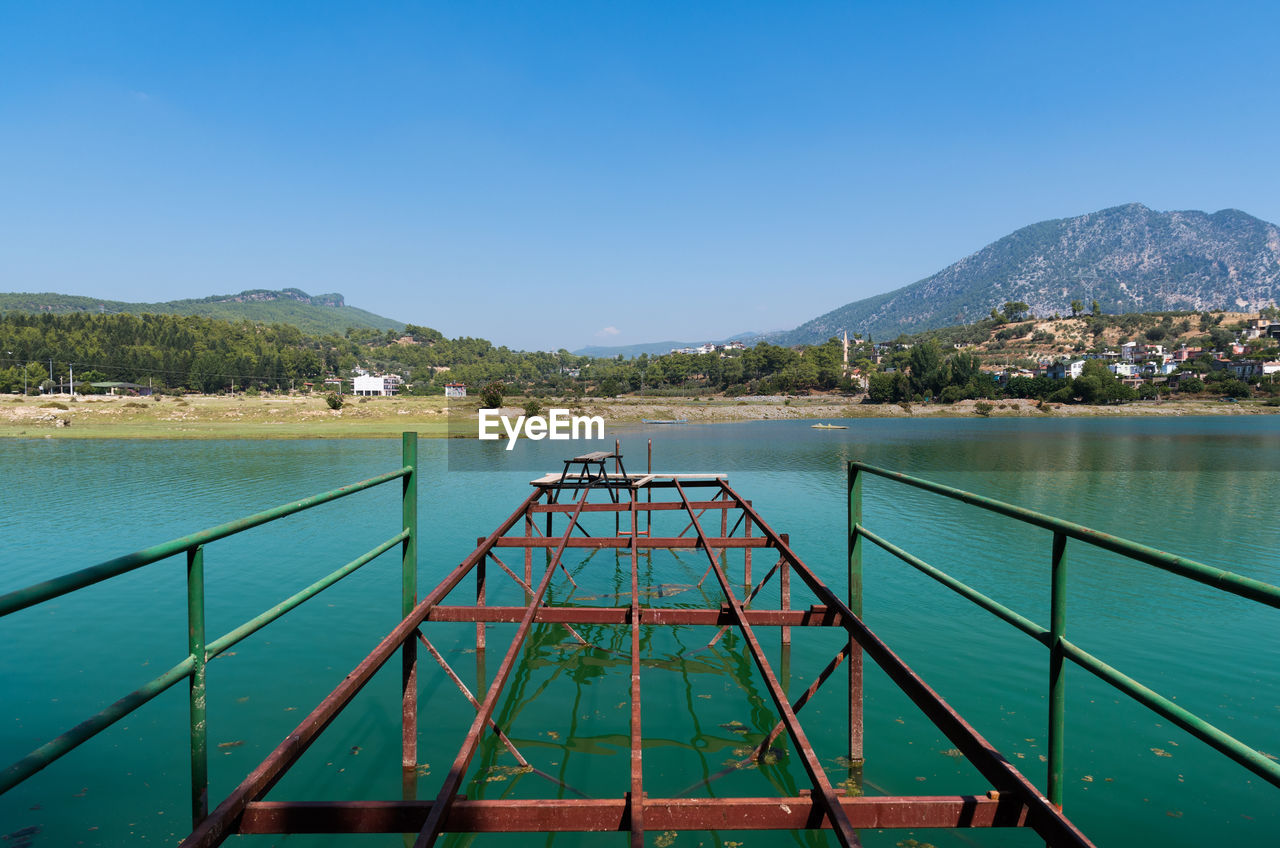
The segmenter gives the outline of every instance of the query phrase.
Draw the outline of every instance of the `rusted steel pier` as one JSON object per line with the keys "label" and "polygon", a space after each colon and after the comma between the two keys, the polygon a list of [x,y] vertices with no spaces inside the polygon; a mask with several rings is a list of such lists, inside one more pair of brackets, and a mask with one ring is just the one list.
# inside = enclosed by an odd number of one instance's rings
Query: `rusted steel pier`
{"label": "rusted steel pier", "polygon": [[[722,473],[625,473],[617,449],[587,461],[612,461],[615,471],[589,474],[553,473],[532,481],[533,492],[422,600],[415,600],[416,542],[405,546],[405,618],[215,810],[200,819],[183,846],[215,846],[233,834],[326,833],[416,833],[415,846],[433,845],[444,832],[628,832],[631,846],[642,846],[646,831],[831,829],[841,845],[858,845],[858,829],[1028,827],[1055,847],[1092,844],[1045,796],[861,622],[861,553],[858,533],[850,534],[850,579],[845,598],[839,597],[796,556],[786,535],[773,529]],[[628,627],[630,668],[628,790],[614,797],[563,797],[533,800],[467,799],[461,793],[478,749],[491,732],[522,767],[544,775],[493,718],[534,628],[560,627],[585,644],[575,626]],[[711,644],[734,631],[758,672],[776,711],[776,726],[743,762],[764,756],[784,732],[810,786],[786,797],[651,797],[646,791],[641,690],[646,628],[705,627]],[[399,652],[402,666],[404,798],[373,801],[263,800],[288,770],[384,664]],[[975,767],[982,779],[970,795],[864,797],[860,791],[863,732],[862,677],[864,656],[881,668]],[[429,739],[434,756],[452,756],[451,764],[434,799],[414,798],[419,738],[419,662],[438,664],[474,710],[474,721],[460,740]],[[647,583],[639,559],[660,549],[705,558],[706,579],[719,586],[720,602],[703,608],[659,607],[646,603],[657,588]],[[629,596],[611,607],[558,604],[547,601],[552,584],[573,579],[564,562],[566,550],[612,550],[620,577],[629,570]],[[485,650],[485,625],[518,625],[487,687],[473,694],[433,640],[433,624],[476,623],[476,651]],[[800,716],[822,686],[847,687],[849,780],[833,786],[803,727]],[[775,629],[782,645],[790,641],[792,627],[842,630],[837,651],[798,697],[792,697],[767,658],[762,636]],[[525,599],[521,605],[487,605],[489,565],[495,565]],[[792,607],[792,578],[797,576],[815,603]],[[770,564],[762,581],[752,582],[752,558],[764,554]],[[405,497],[405,527],[416,525],[416,500]],[[781,600],[776,608],[759,608],[765,586]],[[456,710],[463,701],[445,696],[447,703],[430,705],[434,710]],[[524,562],[507,563],[505,549],[516,549]],[[670,524],[672,535],[657,535]]]}

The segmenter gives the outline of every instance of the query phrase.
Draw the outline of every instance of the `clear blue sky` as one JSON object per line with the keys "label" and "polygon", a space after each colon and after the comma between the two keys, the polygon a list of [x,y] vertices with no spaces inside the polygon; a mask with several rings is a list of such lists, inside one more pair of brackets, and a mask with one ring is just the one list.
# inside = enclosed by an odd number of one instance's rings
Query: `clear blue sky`
{"label": "clear blue sky", "polygon": [[1025,224],[1134,201],[1162,210],[1235,208],[1280,222],[1280,3],[812,3],[615,2],[258,3],[12,2],[0,8],[0,287],[8,291],[53,291],[127,300],[160,300],[286,286],[345,295],[349,304],[399,319],[526,349],[718,338],[744,330],[788,328],[839,305],[913,282]]}

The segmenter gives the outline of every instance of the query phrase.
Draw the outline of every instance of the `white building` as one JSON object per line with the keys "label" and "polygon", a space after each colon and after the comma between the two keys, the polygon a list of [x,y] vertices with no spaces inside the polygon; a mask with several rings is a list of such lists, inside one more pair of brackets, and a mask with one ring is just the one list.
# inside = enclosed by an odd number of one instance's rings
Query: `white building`
{"label": "white building", "polygon": [[466,398],[466,387],[464,383],[453,382],[445,385],[445,398]]}
{"label": "white building", "polygon": [[354,377],[353,384],[353,394],[360,396],[393,396],[398,392],[400,381],[396,375],[364,375]]}

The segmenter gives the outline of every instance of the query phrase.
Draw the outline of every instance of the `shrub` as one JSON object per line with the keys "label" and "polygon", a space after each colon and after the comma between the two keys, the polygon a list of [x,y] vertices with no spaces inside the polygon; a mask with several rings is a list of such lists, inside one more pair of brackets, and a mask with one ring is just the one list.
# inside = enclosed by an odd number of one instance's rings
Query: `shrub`
{"label": "shrub", "polygon": [[501,407],[505,387],[501,381],[491,381],[484,386],[481,390],[481,404],[482,408],[496,409]]}
{"label": "shrub", "polygon": [[143,409],[147,408],[146,404],[134,401],[129,401],[122,404],[123,408],[139,409]]}
{"label": "shrub", "polygon": [[974,406],[975,413],[984,417],[989,416],[994,408],[993,404],[983,401],[979,401]]}
{"label": "shrub", "polygon": [[540,414],[542,410],[541,404],[535,399],[529,399],[524,405],[523,409],[526,417],[532,417]]}
{"label": "shrub", "polygon": [[1219,390],[1227,397],[1238,398],[1247,398],[1251,396],[1251,391],[1248,385],[1242,381],[1237,379],[1224,380],[1219,386]]}
{"label": "shrub", "polygon": [[344,404],[344,402],[341,396],[335,392],[329,392],[324,398],[328,406],[332,410],[338,410],[342,408]]}
{"label": "shrub", "polygon": [[67,410],[70,408],[64,403],[53,401],[41,403],[38,407],[42,408],[63,410]]}

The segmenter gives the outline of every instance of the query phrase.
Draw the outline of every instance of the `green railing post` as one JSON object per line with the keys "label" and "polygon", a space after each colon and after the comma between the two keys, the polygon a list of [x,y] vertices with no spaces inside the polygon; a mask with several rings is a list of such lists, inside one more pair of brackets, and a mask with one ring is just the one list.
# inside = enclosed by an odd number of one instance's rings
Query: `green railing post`
{"label": "green railing post", "polygon": [[[402,465],[413,469],[402,478],[402,515],[403,529],[409,533],[402,544],[402,618],[408,617],[417,605],[417,475],[418,461],[416,432],[403,432],[402,437]],[[405,639],[402,648],[402,768],[417,769],[417,643],[416,638]]]}
{"label": "green railing post", "polygon": [[1065,703],[1065,650],[1063,644],[1066,622],[1067,575],[1066,534],[1055,531],[1052,549],[1049,698],[1047,798],[1060,810],[1063,805],[1063,778]]}
{"label": "green railing post", "polygon": [[208,792],[206,670],[207,656],[206,652],[204,578],[204,545],[198,545],[187,550],[188,640],[189,652],[194,661],[189,680],[191,797],[191,807],[193,828],[199,825],[208,815]]}
{"label": "green railing post", "polygon": [[[856,466],[851,463],[848,468],[848,605],[851,612],[861,618],[863,610],[862,538],[858,531],[862,523],[862,491],[863,477]],[[861,646],[851,637],[848,642],[849,706],[849,757],[852,767],[856,766],[860,770],[864,758],[863,709],[863,658]]]}

